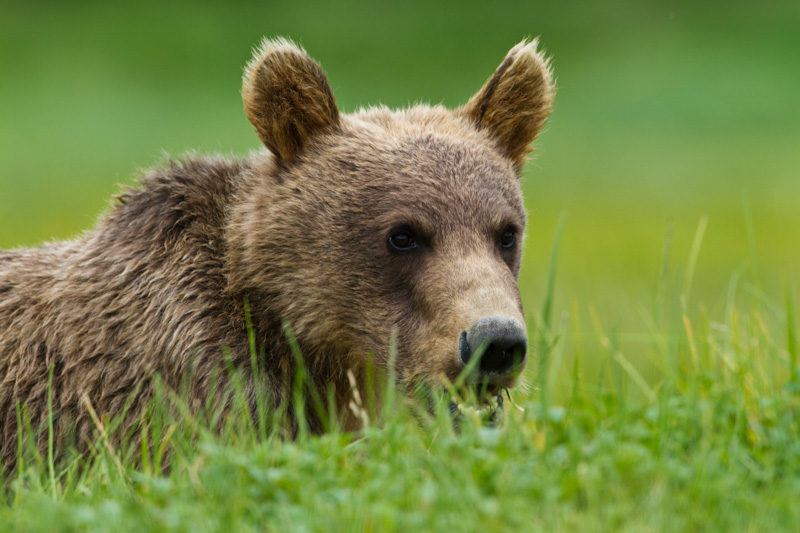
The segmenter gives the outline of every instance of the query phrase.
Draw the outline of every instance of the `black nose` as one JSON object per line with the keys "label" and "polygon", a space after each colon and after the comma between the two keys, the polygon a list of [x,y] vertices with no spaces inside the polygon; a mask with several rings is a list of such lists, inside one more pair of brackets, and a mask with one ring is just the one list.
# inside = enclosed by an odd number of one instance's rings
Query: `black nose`
{"label": "black nose", "polygon": [[484,374],[500,374],[521,368],[525,360],[527,348],[527,339],[521,324],[514,319],[501,317],[489,317],[481,320],[474,324],[469,330],[462,332],[459,343],[460,359],[465,366],[473,356],[480,355],[478,370]]}

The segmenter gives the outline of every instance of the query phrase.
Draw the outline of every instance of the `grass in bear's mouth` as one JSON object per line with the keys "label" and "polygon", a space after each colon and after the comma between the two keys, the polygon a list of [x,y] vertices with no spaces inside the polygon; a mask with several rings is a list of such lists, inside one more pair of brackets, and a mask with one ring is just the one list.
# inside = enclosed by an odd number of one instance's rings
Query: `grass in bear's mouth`
{"label": "grass in bear's mouth", "polygon": [[451,415],[456,423],[463,418],[468,418],[493,427],[501,422],[504,409],[504,395],[510,395],[508,389],[501,389],[494,392],[488,392],[481,396],[476,396],[470,401],[466,401],[458,397],[452,397],[449,404],[449,411]]}

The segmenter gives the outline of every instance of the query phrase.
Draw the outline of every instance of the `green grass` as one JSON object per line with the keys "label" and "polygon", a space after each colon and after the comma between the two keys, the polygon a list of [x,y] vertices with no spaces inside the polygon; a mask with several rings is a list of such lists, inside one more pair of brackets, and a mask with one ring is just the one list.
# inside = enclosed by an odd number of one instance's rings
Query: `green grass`
{"label": "green grass", "polygon": [[[114,423],[96,421],[103,430],[87,460],[71,459],[55,467],[51,454],[22,453],[21,472],[5,485],[0,521],[13,531],[163,530],[194,531],[406,531],[410,530],[503,531],[761,531],[792,530],[800,518],[796,501],[800,493],[800,384],[797,379],[797,336],[791,296],[782,306],[758,294],[748,294],[749,305],[731,305],[722,316],[691,321],[681,308],[671,310],[677,323],[656,329],[644,347],[658,357],[659,380],[649,383],[616,346],[615,335],[600,330],[590,339],[575,335],[577,345],[597,342],[607,350],[597,381],[585,379],[583,350],[577,351],[570,388],[552,398],[552,384],[515,391],[499,426],[491,427],[467,414],[454,432],[444,403],[431,415],[425,402],[398,396],[378,413],[366,406],[372,421],[359,435],[334,430],[323,436],[282,437],[279,414],[259,417],[265,423],[256,425],[241,403],[219,433],[216,410],[192,416],[177,395],[164,391],[144,420],[148,445],[132,451],[124,444],[115,449],[105,436]],[[550,377],[563,357],[563,334],[581,329],[574,318],[539,332],[550,356],[539,353],[542,375]],[[668,293],[685,294],[686,286],[666,287]],[[160,467],[166,450],[171,467]]]}
{"label": "green grass", "polygon": [[[51,447],[43,457],[22,442],[18,473],[5,484],[0,507],[0,523],[15,531],[129,530],[404,531],[412,530],[503,531],[761,531],[792,530],[800,518],[796,500],[800,493],[800,388],[793,295],[787,290],[782,301],[773,301],[758,289],[760,280],[736,273],[731,279],[722,311],[693,320],[686,304],[705,225],[700,225],[679,284],[666,279],[659,288],[665,317],[642,316],[653,329],[638,339],[639,357],[648,356],[653,372],[647,377],[620,348],[619,332],[605,330],[600,317],[594,317],[594,333],[586,336],[577,312],[551,321],[552,296],[544,301],[534,341],[538,348],[537,384],[515,390],[499,425],[490,426],[468,410],[455,432],[444,402],[430,414],[426,400],[393,395],[380,412],[365,404],[371,423],[358,435],[333,429],[326,435],[285,438],[280,413],[260,413],[256,424],[234,385],[235,408],[219,432],[219,412],[212,407],[192,415],[178,394],[162,390],[143,421],[145,446],[112,445],[113,421],[96,420],[99,437],[88,457],[55,462]],[[560,230],[555,234],[547,294],[555,289]],[[569,382],[557,378],[565,367],[567,338],[574,347]]]}
{"label": "green grass", "polygon": [[[236,416],[222,435],[202,429],[210,424],[186,415],[150,414],[148,459],[136,466],[125,450],[110,450],[101,438],[88,466],[27,456],[21,476],[4,481],[0,525],[10,530],[399,530],[527,530],[736,531],[793,530],[799,522],[800,466],[797,289],[800,284],[800,150],[800,62],[800,9],[797,2],[616,2],[548,3],[415,2],[361,2],[137,2],[128,6],[98,2],[20,3],[3,7],[0,27],[0,247],[15,247],[71,236],[91,226],[120,183],[131,183],[138,169],[190,150],[243,154],[260,146],[240,107],[240,69],[262,35],[284,35],[300,40],[327,70],[339,104],[346,111],[378,102],[397,107],[420,100],[455,106],[465,102],[518,39],[538,35],[554,59],[559,88],[556,109],[523,182],[530,217],[520,287],[536,352],[499,428],[466,422],[457,436],[444,419],[429,419],[406,407],[357,436],[338,433],[287,441]],[[166,449],[172,454],[171,471],[157,468]]]}

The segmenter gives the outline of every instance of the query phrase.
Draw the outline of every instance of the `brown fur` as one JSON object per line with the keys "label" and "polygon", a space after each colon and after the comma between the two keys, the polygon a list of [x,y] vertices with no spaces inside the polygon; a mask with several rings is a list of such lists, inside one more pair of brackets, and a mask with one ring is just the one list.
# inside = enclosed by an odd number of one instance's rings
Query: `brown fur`
{"label": "brown fur", "polygon": [[[95,230],[73,241],[0,252],[0,454],[8,467],[16,455],[17,405],[25,405],[34,426],[46,419],[50,369],[57,444],[73,428],[80,444],[92,439],[95,431],[86,402],[102,415],[117,415],[131,401],[124,428],[133,428],[153,391],[152,376],[157,373],[172,388],[189,374],[188,400],[193,408],[215,393],[210,382],[228,350],[237,369],[251,366],[243,301],[249,300],[257,343],[264,348],[263,381],[277,405],[287,399],[285,385],[295,366],[281,324],[288,320],[296,335],[312,379],[322,389],[334,387],[344,418],[351,389],[346,377],[348,369],[361,381],[369,353],[385,367],[393,330],[398,342],[397,372],[404,383],[423,381],[433,385],[458,376],[457,335],[485,316],[503,315],[524,323],[517,283],[522,248],[498,249],[497,236],[510,227],[521,237],[526,220],[517,175],[529,143],[536,137],[550,110],[553,88],[547,64],[531,43],[515,46],[491,79],[461,110],[419,106],[397,112],[377,107],[341,116],[322,69],[292,42],[266,40],[246,70],[243,92],[246,114],[269,150],[242,160],[191,157],[146,174],[139,188],[129,190]],[[396,254],[387,245],[392,229],[410,226],[426,245],[420,254]],[[497,386],[511,386],[514,375],[503,377]],[[346,427],[357,427],[357,421],[346,418]]]}
{"label": "brown fur", "polygon": [[549,63],[537,49],[538,40],[529,43],[524,41],[512,48],[493,76],[489,79],[481,90],[468,102],[463,111],[479,128],[488,131],[508,157],[520,168],[524,160],[524,156],[530,151],[530,144],[537,136],[551,112],[554,89]]}

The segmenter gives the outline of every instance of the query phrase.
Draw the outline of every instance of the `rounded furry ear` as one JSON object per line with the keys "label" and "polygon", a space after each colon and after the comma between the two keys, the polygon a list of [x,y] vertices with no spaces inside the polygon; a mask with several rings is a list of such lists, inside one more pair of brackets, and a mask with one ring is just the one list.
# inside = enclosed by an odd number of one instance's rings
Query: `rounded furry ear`
{"label": "rounded furry ear", "polygon": [[269,150],[280,160],[288,164],[294,162],[306,146],[309,140],[323,131],[338,124],[339,114],[330,85],[321,67],[301,48],[292,42],[282,38],[264,39],[245,69],[242,92],[246,115],[255,128],[259,137]]}
{"label": "rounded furry ear", "polygon": [[460,111],[474,123],[478,129],[487,131],[494,139],[504,153],[519,170],[524,162],[525,156],[531,149],[529,145],[539,134],[551,111],[555,88],[549,62],[537,48],[538,40],[530,42],[524,40],[512,48],[494,74]]}

